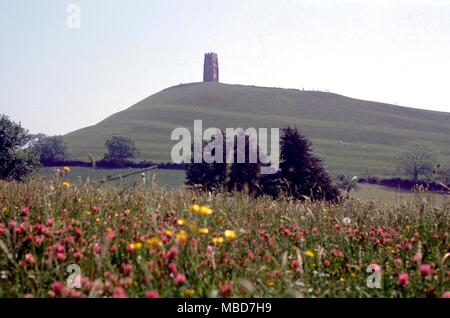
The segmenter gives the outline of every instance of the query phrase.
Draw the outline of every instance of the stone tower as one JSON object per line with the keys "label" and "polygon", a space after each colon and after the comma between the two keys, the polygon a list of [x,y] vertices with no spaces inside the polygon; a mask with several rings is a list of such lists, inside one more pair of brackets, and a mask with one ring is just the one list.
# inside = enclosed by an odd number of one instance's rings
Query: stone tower
{"label": "stone tower", "polygon": [[218,55],[215,53],[206,53],[204,59],[204,69],[203,82],[219,82],[219,74]]}

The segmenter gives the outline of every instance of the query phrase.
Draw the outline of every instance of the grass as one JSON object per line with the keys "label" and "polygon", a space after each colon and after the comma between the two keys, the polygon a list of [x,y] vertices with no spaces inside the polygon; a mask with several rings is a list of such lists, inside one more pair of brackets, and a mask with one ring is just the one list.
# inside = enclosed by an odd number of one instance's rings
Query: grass
{"label": "grass", "polygon": [[[120,187],[112,184],[96,185],[81,182],[69,185],[63,182],[70,177],[62,173],[51,178],[37,178],[26,183],[0,182],[0,297],[252,297],[436,297],[449,296],[448,233],[450,226],[450,201],[438,206],[423,192],[416,193],[412,200],[403,200],[399,205],[389,205],[381,202],[350,200],[337,204],[297,202],[284,198],[274,201],[267,197],[253,198],[241,193],[196,193],[185,189],[147,188],[143,181],[134,187]],[[68,288],[67,279],[75,277],[66,271],[70,265],[81,272],[80,288]],[[381,288],[370,288],[368,283],[379,273]],[[369,265],[378,270],[374,275],[367,271]]]}
{"label": "grass", "polygon": [[169,88],[147,98],[133,106],[106,119],[96,125],[78,130],[64,136],[73,158],[87,160],[87,154],[92,153],[98,158],[103,157],[105,140],[113,135],[121,135],[135,139],[141,154],[140,159],[152,160],[156,162],[170,161],[170,149],[176,143],[170,141],[171,131],[178,126],[192,129],[194,119],[202,119],[204,128],[209,127],[257,127],[283,127],[295,125],[308,137],[313,141],[315,150],[323,155],[330,170],[333,175],[343,174],[350,175],[369,174],[382,176],[395,174],[397,159],[404,146],[412,142],[422,142],[435,145],[441,153],[442,164],[450,164],[450,149],[447,144],[450,133],[450,113],[422,110],[354,99],[332,93],[211,83],[193,83]]}
{"label": "grass", "polygon": [[[362,184],[358,184],[357,189],[351,191],[351,198],[363,200],[367,200],[380,201],[392,205],[398,204],[405,200],[413,200],[416,194],[411,191],[400,190],[395,188],[376,185]],[[121,175],[126,175],[133,172],[140,171],[140,169],[96,169],[80,167],[71,167],[71,173],[67,175],[67,181],[73,183],[77,183],[89,180],[95,183],[99,183],[103,180],[107,180],[110,177],[117,177]],[[151,187],[153,183],[157,184],[161,187],[165,187],[175,189],[182,187],[185,181],[185,172],[181,170],[158,169],[146,171],[146,177],[154,182],[147,182],[147,186]],[[110,182],[115,185],[131,186],[140,185],[142,180],[141,173],[135,175]],[[429,198],[438,204],[445,200],[449,196],[430,192],[428,194]],[[56,168],[41,168],[39,174],[45,176],[54,176]]]}
{"label": "grass", "polygon": [[[398,205],[405,201],[411,201],[415,199],[416,195],[413,191],[409,191],[388,187],[378,185],[362,184],[358,184],[356,190],[352,190],[350,194],[350,198],[361,200],[378,201],[387,204],[394,205]],[[446,201],[450,199],[450,195],[429,192],[428,191],[426,195],[428,201],[432,202],[436,205],[444,204]]]}
{"label": "grass", "polygon": [[[96,169],[81,167],[71,167],[71,173],[67,175],[67,181],[74,183],[83,182],[88,180],[94,183],[101,183],[102,181],[106,181],[110,178],[114,178],[141,171],[142,169]],[[171,188],[176,188],[181,186],[184,184],[185,172],[181,170],[153,169],[155,170],[148,170],[145,174],[146,178],[152,182],[148,182],[148,186],[151,186],[154,182],[160,186]],[[117,185],[133,186],[142,182],[142,176],[140,172],[134,175],[120,179],[107,182]],[[49,177],[54,175],[57,169],[62,170],[63,168],[44,167],[40,169],[39,174],[45,176]]]}

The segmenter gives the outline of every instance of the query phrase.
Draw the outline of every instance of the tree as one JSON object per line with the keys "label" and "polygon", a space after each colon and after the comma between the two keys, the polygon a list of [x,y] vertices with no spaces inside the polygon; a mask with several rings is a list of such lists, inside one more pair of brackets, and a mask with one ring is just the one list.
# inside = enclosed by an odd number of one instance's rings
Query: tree
{"label": "tree", "polygon": [[286,194],[294,197],[300,199],[308,197],[314,200],[320,200],[335,201],[339,199],[339,190],[332,182],[330,177],[326,171],[321,160],[313,154],[311,142],[305,137],[300,134],[296,128],[289,128],[283,129],[281,140],[280,151],[280,158],[281,178],[285,180],[285,190]]}
{"label": "tree", "polygon": [[68,156],[67,147],[64,141],[62,136],[47,136],[42,134],[34,135],[34,141],[33,143],[40,152],[40,161],[43,165],[50,164],[57,162],[62,162],[66,160]]}
{"label": "tree", "polygon": [[131,159],[135,158],[140,155],[135,145],[134,140],[124,137],[118,136],[114,136],[105,142],[105,146],[107,147],[108,151],[104,156],[104,160],[108,162],[121,164],[125,163]]}
{"label": "tree", "polygon": [[[203,157],[201,163],[193,163],[186,165],[186,184],[192,186],[200,185],[203,190],[209,191],[223,188],[229,192],[236,191],[243,191],[257,196],[266,194],[274,197],[278,196],[281,188],[279,186],[279,174],[269,175],[261,175],[260,170],[262,166],[261,158],[259,158],[258,148],[255,149],[257,155],[256,162],[250,162],[250,152],[252,146],[249,136],[240,136],[244,138],[245,161],[238,164],[238,136],[234,137],[234,157],[233,163],[226,163],[226,136],[222,132],[223,140],[222,146],[223,152],[222,163],[207,163]],[[211,154],[214,158],[216,149],[213,149]],[[203,146],[207,145],[204,142]]]}
{"label": "tree", "polygon": [[0,115],[0,179],[11,180],[23,180],[31,173],[35,171],[39,165],[39,151],[34,147],[29,144],[30,140],[30,134],[21,125],[12,121],[6,115]]}
{"label": "tree", "polygon": [[399,160],[399,167],[401,171],[412,178],[414,182],[418,181],[421,176],[426,178],[430,177],[433,171],[433,166],[436,164],[438,155],[434,147],[427,145],[414,143],[409,146],[407,150],[400,155]]}

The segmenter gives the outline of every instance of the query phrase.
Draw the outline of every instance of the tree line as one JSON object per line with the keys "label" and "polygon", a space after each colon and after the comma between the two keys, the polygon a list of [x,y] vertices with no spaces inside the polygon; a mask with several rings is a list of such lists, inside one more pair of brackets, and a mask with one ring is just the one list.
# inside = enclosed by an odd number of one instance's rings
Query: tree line
{"label": "tree line", "polygon": [[[280,168],[275,174],[263,175],[259,172],[263,164],[259,157],[256,163],[246,162],[242,164],[200,163],[187,164],[182,167],[186,170],[186,185],[210,191],[218,189],[224,189],[228,191],[244,191],[256,195],[266,194],[276,197],[283,193],[291,197],[302,198],[306,197],[321,200],[336,201],[339,196],[339,190],[324,167],[322,160],[313,153],[311,142],[295,128],[288,127],[282,130],[280,149]],[[0,179],[13,180],[23,180],[42,165],[46,166],[70,162],[67,148],[62,136],[47,136],[42,134],[32,135],[18,123],[13,122],[5,115],[0,115]],[[445,184],[450,184],[450,168],[440,166],[438,153],[434,147],[426,144],[412,144],[398,158],[398,174],[407,175],[413,183],[438,179]],[[132,160],[140,155],[133,139],[120,136],[113,136],[105,142],[107,151],[102,159],[96,162],[93,158],[89,165],[96,164],[100,167],[113,168],[124,167],[146,167],[154,163],[147,161],[137,163]],[[340,188],[351,188],[359,178],[340,180]],[[246,138],[246,160],[248,160],[249,142]],[[172,168],[173,164],[167,163],[163,167]]]}

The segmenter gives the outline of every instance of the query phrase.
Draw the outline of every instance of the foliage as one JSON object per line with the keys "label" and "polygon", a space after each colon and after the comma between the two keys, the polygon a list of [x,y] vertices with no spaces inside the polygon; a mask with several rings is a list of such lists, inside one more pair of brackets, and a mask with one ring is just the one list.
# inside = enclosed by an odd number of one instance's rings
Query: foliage
{"label": "foliage", "polygon": [[15,180],[23,180],[30,174],[36,170],[39,165],[39,152],[33,147],[29,145],[30,137],[29,133],[19,124],[12,121],[5,115],[0,115],[0,179]]}
{"label": "foliage", "polygon": [[[226,164],[226,137],[223,132],[223,152],[222,163],[207,163],[203,157],[201,163],[193,163],[186,165],[186,184],[190,186],[201,186],[202,189],[209,191],[223,188],[230,192],[235,191],[242,191],[258,195],[262,195],[266,194],[276,198],[280,193],[279,174],[272,174],[262,175],[260,172],[263,165],[259,156],[258,148],[256,147],[257,158],[255,163],[250,162],[250,151],[253,145],[248,136],[240,136],[244,139],[245,158],[244,162],[238,164],[238,136],[235,136],[234,142],[233,163]],[[215,156],[216,147],[211,154]],[[193,156],[190,161],[193,162]]]}
{"label": "foliage", "polygon": [[118,136],[114,136],[105,142],[105,146],[107,147],[108,151],[104,156],[104,160],[109,162],[122,163],[126,163],[130,159],[136,158],[140,154],[136,147],[134,140],[124,137]]}
{"label": "foliage", "polygon": [[40,134],[33,136],[33,144],[40,152],[40,162],[44,165],[48,165],[57,162],[62,162],[67,160],[68,156],[67,146],[64,141],[62,136],[47,136],[43,134]]}
{"label": "foliage", "polygon": [[[64,183],[68,176],[64,174],[55,179],[35,180],[26,183],[0,182],[0,269],[0,297],[289,297],[440,297],[449,295],[448,247],[449,243],[448,230],[450,226],[449,203],[437,206],[420,191],[414,199],[391,206],[371,201],[348,200],[338,204],[306,201],[302,202],[281,198],[275,201],[268,197],[254,197],[238,193],[231,197],[224,191],[211,194],[185,190],[166,190],[155,186],[150,190],[140,186],[127,188],[108,186],[97,187],[87,184],[75,185]],[[79,266],[81,276],[79,289],[67,287],[67,279],[74,277],[66,269],[73,264]],[[379,269],[381,288],[370,288],[366,282],[375,275],[367,271],[369,265]]]}
{"label": "foliage", "polygon": [[428,145],[415,143],[410,145],[406,151],[400,155],[399,160],[399,167],[402,172],[406,174],[414,180],[412,181],[418,181],[420,177],[428,178],[432,176],[433,167],[437,162],[438,154],[434,147]]}
{"label": "foliage", "polygon": [[334,201],[339,199],[339,192],[335,185],[333,185],[330,177],[324,168],[321,160],[313,154],[311,143],[307,138],[299,134],[298,129],[289,127],[283,130],[280,148],[281,149],[280,158],[281,176],[286,182],[285,192],[290,196],[301,199],[305,196],[309,197],[314,200],[323,200]]}

